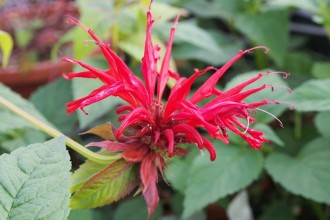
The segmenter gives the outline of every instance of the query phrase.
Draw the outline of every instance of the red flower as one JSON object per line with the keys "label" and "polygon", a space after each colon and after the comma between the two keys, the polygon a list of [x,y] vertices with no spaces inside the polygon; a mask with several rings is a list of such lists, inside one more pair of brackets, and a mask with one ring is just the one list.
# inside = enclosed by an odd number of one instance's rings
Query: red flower
{"label": "red flower", "polygon": [[[112,51],[109,45],[106,45],[91,31],[74,19],[67,20],[85,29],[96,42],[101,50],[110,67],[108,70],[100,70],[75,59],[63,58],[64,61],[76,63],[88,70],[84,72],[69,73],[65,78],[70,79],[77,77],[100,79],[104,85],[93,91],[87,96],[67,104],[67,112],[72,113],[79,108],[86,114],[84,107],[111,96],[117,96],[126,101],[127,105],[117,108],[116,112],[119,116],[118,120],[122,122],[116,133],[117,141],[105,141],[89,144],[107,149],[111,151],[121,151],[124,159],[130,162],[140,163],[140,177],[142,185],[142,191],[148,206],[149,216],[154,212],[159,200],[156,184],[158,180],[158,171],[162,172],[166,165],[165,159],[176,155],[180,156],[188,153],[177,145],[183,143],[195,143],[199,149],[205,148],[209,152],[211,161],[215,160],[216,152],[211,142],[201,134],[196,128],[204,128],[212,138],[219,139],[225,143],[229,143],[227,129],[239,135],[254,149],[261,149],[262,142],[268,142],[260,131],[254,130],[247,126],[255,120],[251,117],[250,111],[267,104],[274,104],[274,101],[262,100],[258,102],[250,103],[242,102],[245,98],[266,88],[266,84],[243,92],[243,88],[265,76],[260,73],[254,77],[227,91],[220,91],[215,88],[218,81],[233,63],[240,59],[244,54],[252,52],[255,48],[239,52],[236,56],[219,69],[208,67],[202,70],[195,69],[193,74],[188,78],[180,77],[178,73],[172,72],[169,67],[172,45],[176,26],[178,22],[179,15],[175,20],[170,33],[165,55],[163,59],[160,71],[157,70],[157,63],[160,59],[158,52],[160,48],[152,43],[151,30],[154,21],[149,8],[147,15],[147,25],[144,55],[142,59],[142,73],[144,82],[134,75],[121,58]],[[210,71],[214,72],[189,99],[188,95],[192,85],[198,77]],[[166,103],[161,100],[169,77],[175,78],[177,82],[172,89]],[[209,101],[202,106],[198,105],[202,100],[212,97]],[[248,123],[244,126],[239,119],[246,119]]]}

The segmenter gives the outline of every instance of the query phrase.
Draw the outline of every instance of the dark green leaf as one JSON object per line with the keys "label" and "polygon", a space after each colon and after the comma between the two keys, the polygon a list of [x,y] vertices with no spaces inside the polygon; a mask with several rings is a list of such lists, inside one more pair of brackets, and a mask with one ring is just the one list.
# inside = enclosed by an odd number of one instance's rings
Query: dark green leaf
{"label": "dark green leaf", "polygon": [[319,138],[311,142],[304,146],[296,157],[291,157],[281,153],[275,153],[268,157],[266,161],[266,169],[275,181],[282,185],[287,190],[295,194],[300,195],[306,198],[316,200],[314,201],[330,204],[330,165],[329,161],[330,155],[330,139],[323,139]]}
{"label": "dark green leaf", "polygon": [[[136,198],[125,201],[124,201],[119,205],[114,214],[114,220],[144,220],[148,218],[148,213],[146,203],[142,197],[138,198]],[[150,219],[151,220],[160,219],[161,213],[161,208],[162,207],[158,206],[153,214]]]}
{"label": "dark green leaf", "polygon": [[295,218],[293,214],[291,205],[286,201],[282,200],[278,201],[276,201],[272,202],[269,206],[267,206],[265,210],[261,216],[258,220],[277,220],[281,219],[286,220],[295,220]]}
{"label": "dark green leaf", "polygon": [[0,191],[0,219],[22,220],[39,219],[47,219],[66,220],[69,213],[68,205],[70,196],[69,189],[70,181],[69,183],[71,165],[69,155],[65,147],[65,139],[61,137],[49,141],[42,144],[35,144],[22,148],[17,149],[10,154],[4,154],[0,156]]}
{"label": "dark green leaf", "polygon": [[132,191],[136,187],[138,183],[136,166],[123,160],[118,160],[99,172],[94,175],[79,188],[74,194],[71,199],[70,203],[70,207],[74,209],[93,208],[102,206],[116,201],[120,199]]}
{"label": "dark green leaf", "polygon": [[93,220],[93,210],[89,209],[85,209],[83,210],[72,210],[69,215],[68,220]]}
{"label": "dark green leaf", "polygon": [[218,142],[217,146],[216,146],[218,154],[216,161],[212,162],[209,159],[208,155],[197,157],[194,161],[189,171],[189,172],[179,174],[181,175],[187,175],[187,184],[185,192],[184,209],[183,216],[184,218],[188,217],[197,211],[200,210],[208,204],[214,202],[219,199],[235,192],[249,185],[254,180],[257,178],[261,171],[263,166],[263,158],[260,152],[247,147],[238,147],[225,145]]}
{"label": "dark green leaf", "polygon": [[73,100],[71,85],[71,81],[66,80],[60,77],[59,79],[40,88],[31,96],[30,100],[40,112],[42,112],[45,117],[53,124],[63,132],[68,133],[72,131],[77,121],[77,115],[75,114],[67,115],[66,110],[66,103],[67,103]]}

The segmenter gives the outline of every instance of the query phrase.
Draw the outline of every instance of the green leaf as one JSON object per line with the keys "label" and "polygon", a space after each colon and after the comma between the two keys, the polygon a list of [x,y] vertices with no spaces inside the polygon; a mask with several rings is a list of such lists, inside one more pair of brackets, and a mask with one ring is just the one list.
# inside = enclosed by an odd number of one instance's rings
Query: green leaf
{"label": "green leaf", "polygon": [[[77,191],[90,179],[98,173],[105,169],[105,168],[109,166],[108,164],[102,164],[94,162],[90,160],[87,160],[86,162],[81,165],[80,165],[79,169],[76,170],[71,177],[71,184],[70,191],[73,192]],[[108,151],[102,150],[98,152],[102,155],[110,155],[113,154]]]}
{"label": "green leaf", "polygon": [[63,132],[67,133],[72,132],[77,121],[77,115],[75,114],[67,115],[66,110],[66,103],[72,101],[73,97],[72,98],[71,85],[71,81],[66,80],[61,78],[40,88],[31,96],[30,100],[40,112],[42,112],[45,117],[53,124]]}
{"label": "green leaf", "polygon": [[330,111],[326,111],[328,112],[322,112],[317,115],[315,119],[315,124],[318,130],[322,135],[324,137],[330,137]]}
{"label": "green leaf", "polygon": [[43,132],[32,129],[23,129],[25,130],[13,132],[15,133],[12,137],[7,140],[1,141],[1,145],[0,143],[1,148],[9,152],[13,151],[20,147],[25,146],[30,144],[43,142],[46,140],[46,136]]}
{"label": "green leaf", "polygon": [[263,132],[266,139],[268,139],[272,142],[276,143],[278,145],[283,147],[284,146],[284,142],[280,139],[272,128],[266,124],[255,124],[252,128]]}
{"label": "green leaf", "polygon": [[69,215],[68,220],[93,220],[93,210],[89,209],[85,209],[83,210],[72,210]]}
{"label": "green leaf", "polygon": [[60,137],[41,144],[35,144],[22,148],[17,149],[10,154],[4,154],[0,156],[0,188],[0,219],[22,220],[37,219],[47,219],[66,220],[69,213],[68,205],[70,196],[69,189],[70,181],[69,183],[71,165],[69,155],[65,147],[65,139]]}
{"label": "green leaf", "polygon": [[[114,214],[114,220],[143,220],[148,219],[148,213],[146,203],[143,198],[139,197],[140,198],[134,198],[123,202],[119,205]],[[161,217],[161,210],[160,206],[158,206],[153,214],[150,219],[151,220],[160,219]]]}
{"label": "green leaf", "polygon": [[[219,142],[216,147],[218,153],[217,159],[213,162],[210,161],[208,155],[197,157],[194,161],[186,177],[187,183],[185,193],[183,218],[185,218],[200,210],[208,204],[235,192],[247,186],[260,175],[263,165],[263,158],[260,152],[247,147],[238,147],[225,145]],[[185,175],[185,173],[181,173],[180,175]]]}
{"label": "green leaf", "polygon": [[330,155],[330,139],[323,139],[319,138],[305,145],[296,157],[291,157],[281,153],[275,153],[269,156],[266,161],[266,169],[273,179],[287,190],[297,195],[300,195],[308,199],[314,200],[318,202],[330,204],[330,165],[329,161]]}
{"label": "green leaf", "polygon": [[312,73],[316,78],[321,79],[329,78],[330,76],[330,62],[315,62],[312,69]]}
{"label": "green leaf", "polygon": [[[34,117],[50,125],[50,124],[38,110],[29,102],[23,98],[19,95],[12,91],[7,87],[0,83],[0,96],[4,97],[6,99],[19,107]],[[26,128],[27,127],[31,128],[35,128],[32,124],[28,123],[20,117],[6,109],[4,106],[0,105],[0,121],[1,119],[0,127],[0,131],[2,131],[8,129]]]}
{"label": "green leaf", "polygon": [[308,11],[314,12],[314,13],[319,11],[319,7],[318,6],[317,1],[305,0],[268,0],[268,3],[272,5],[280,6],[284,6],[289,7],[289,6],[294,7],[296,7],[300,9],[304,9]]}
{"label": "green leaf", "polygon": [[116,201],[120,199],[132,191],[136,187],[138,183],[137,174],[137,167],[131,163],[127,163],[126,161],[121,159],[111,164],[107,167],[94,175],[77,190],[72,197],[70,201],[70,206],[72,209],[93,208],[102,206]]}
{"label": "green leaf", "polygon": [[3,31],[0,30],[0,48],[2,52],[2,67],[6,67],[8,64],[11,52],[12,52],[13,46],[13,40],[11,36],[7,33]]}
{"label": "green leaf", "polygon": [[248,14],[240,14],[236,17],[236,21],[235,26],[239,30],[249,38],[254,44],[267,46],[270,50],[269,56],[275,61],[277,65],[282,66],[286,55],[289,41],[289,31],[288,14],[286,10],[269,10],[261,13],[252,15]]}
{"label": "green leaf", "polygon": [[[265,99],[272,100],[277,100],[284,101],[288,100],[292,96],[295,94],[290,95],[286,89],[279,88],[275,88],[279,86],[287,87],[287,83],[283,80],[281,76],[277,74],[272,74],[263,77],[256,82],[246,87],[245,91],[249,89],[255,88],[260,86],[264,84],[269,85],[275,86],[274,92],[270,88],[259,92],[243,100],[248,103],[261,101]],[[256,76],[259,72],[254,71],[242,74],[235,77],[230,81],[226,84],[225,91],[251,78]],[[289,106],[282,104],[277,105],[273,104],[274,105],[270,105],[262,106],[261,109],[265,110],[276,116],[280,116]],[[268,123],[275,119],[267,114],[260,111],[256,111],[256,115],[254,115],[258,123]],[[265,70],[260,72],[262,72],[266,74],[267,70]]]}
{"label": "green leaf", "polygon": [[306,82],[294,90],[294,94],[291,96],[290,101],[291,102],[296,105],[298,111],[329,111],[330,109],[330,79],[324,79],[322,80],[310,80]]}
{"label": "green leaf", "polygon": [[281,219],[290,220],[295,220],[295,218],[293,212],[293,208],[287,201],[283,200],[278,200],[273,202],[268,206],[266,207],[263,213],[260,218],[257,219],[260,220],[277,220]]}
{"label": "green leaf", "polygon": [[[86,109],[89,115],[85,115],[82,111],[78,110],[78,118],[80,125],[80,129],[84,129],[94,121],[106,113],[115,108],[119,104],[123,101],[115,97],[111,97],[93,104],[94,105],[87,106]],[[73,99],[76,100],[81,98],[87,95],[96,89],[103,85],[100,81],[91,79],[76,78],[72,80]],[[100,69],[109,69],[108,65],[106,61],[103,57],[94,57],[89,59],[85,59],[84,62],[88,63],[88,64]],[[83,68],[77,66],[74,71],[83,71]],[[111,113],[114,114],[114,111]]]}

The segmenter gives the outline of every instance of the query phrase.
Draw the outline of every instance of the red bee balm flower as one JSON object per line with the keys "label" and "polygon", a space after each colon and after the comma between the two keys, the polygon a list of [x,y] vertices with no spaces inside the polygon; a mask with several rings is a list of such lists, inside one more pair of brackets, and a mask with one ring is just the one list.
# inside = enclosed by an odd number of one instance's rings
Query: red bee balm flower
{"label": "red bee balm flower", "polygon": [[[227,129],[239,135],[254,149],[261,149],[262,142],[269,142],[263,136],[262,132],[254,130],[241,123],[240,119],[246,119],[248,123],[255,121],[250,115],[250,111],[267,104],[275,104],[275,101],[264,100],[252,103],[242,102],[245,98],[266,88],[266,84],[246,91],[242,90],[247,86],[265,76],[260,73],[254,77],[227,91],[220,91],[215,88],[218,81],[233,63],[237,61],[244,55],[251,52],[257,48],[241,51],[221,68],[208,67],[202,70],[195,69],[193,74],[188,78],[182,77],[169,69],[171,50],[176,27],[179,17],[176,18],[172,27],[160,70],[157,70],[157,63],[160,59],[158,52],[160,48],[152,43],[151,32],[153,21],[149,6],[147,14],[147,25],[144,55],[142,59],[142,73],[144,82],[134,75],[121,58],[116,54],[95,35],[93,31],[85,27],[73,18],[67,20],[85,29],[99,46],[110,67],[108,70],[100,70],[74,59],[62,58],[63,61],[79,64],[87,70],[83,72],[73,72],[63,76],[69,80],[76,77],[89,78],[97,78],[105,84],[93,91],[87,96],[67,104],[67,112],[72,113],[79,108],[86,114],[84,107],[104,99],[110,96],[117,96],[125,100],[128,104],[117,108],[116,113],[121,114],[118,119],[122,123],[115,133],[117,141],[108,141],[96,142],[88,145],[101,147],[113,152],[120,151],[124,159],[129,162],[139,163],[139,173],[142,186],[142,192],[148,206],[149,216],[153,213],[159,201],[156,184],[158,180],[158,171],[162,172],[166,165],[165,159],[170,158],[174,155],[182,156],[188,152],[184,149],[177,146],[178,144],[195,143],[199,149],[205,148],[209,152],[211,161],[216,160],[216,152],[211,142],[199,133],[196,128],[204,128],[212,138],[219,139],[225,143],[229,143]],[[189,99],[188,95],[192,85],[197,78],[210,71],[214,72]],[[166,102],[162,101],[164,90],[170,77],[177,80]],[[212,97],[204,106],[198,105],[202,100]],[[256,47],[261,48],[268,50],[264,47]]]}

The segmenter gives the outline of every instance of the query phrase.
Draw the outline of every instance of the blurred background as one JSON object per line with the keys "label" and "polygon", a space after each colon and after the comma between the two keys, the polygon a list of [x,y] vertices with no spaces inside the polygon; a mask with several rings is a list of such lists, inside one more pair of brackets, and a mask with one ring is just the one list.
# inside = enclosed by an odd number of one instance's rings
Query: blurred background
{"label": "blurred background", "polygon": [[[269,106],[263,110],[270,112],[273,116],[259,111],[254,115],[258,122],[250,126],[262,131],[271,142],[264,144],[263,151],[252,150],[238,137],[233,134],[229,146],[214,140],[218,156],[216,161],[211,163],[206,156],[201,156],[197,150],[192,150],[187,158],[171,161],[166,177],[169,183],[159,182],[161,202],[156,212],[151,219],[173,220],[180,219],[214,219],[271,220],[275,219],[322,220],[330,219],[330,4],[330,0],[154,0],[151,10],[156,21],[153,30],[153,43],[161,46],[163,54],[173,20],[181,10],[185,10],[177,27],[172,56],[171,68],[184,76],[191,76],[195,67],[200,69],[210,66],[220,67],[241,50],[261,45],[270,48],[268,55],[262,50],[255,51],[234,64],[219,82],[219,90],[225,90],[260,72],[266,73],[270,70],[289,72],[291,77],[284,79],[279,75],[271,75],[258,82],[274,86],[274,91],[266,91],[252,97],[247,100],[275,99],[289,104]],[[100,82],[82,79],[67,81],[61,77],[62,73],[80,69],[59,60],[62,55],[82,60],[101,69],[109,68],[97,47],[84,31],[65,22],[67,14],[79,19],[84,25],[94,30],[97,35],[122,57],[134,72],[139,76],[144,46],[148,0],[91,0],[59,1],[41,0],[0,0],[0,82],[30,101],[51,123],[64,133],[85,144],[91,141],[96,137],[76,135],[88,129],[109,120],[116,125],[116,116],[114,109],[122,102],[114,97],[87,108],[89,117],[80,112],[67,116],[65,110],[65,103],[86,95],[98,86]],[[91,210],[72,210],[69,220],[112,219],[119,220],[123,219],[132,220],[146,219],[147,211],[143,198],[139,195],[133,198],[129,197],[109,206]],[[21,146],[46,140],[47,136],[29,125],[12,123],[10,127],[0,126],[0,153],[9,152]],[[85,159],[70,151],[74,170],[78,167]],[[0,108],[0,122],[6,118],[16,118]],[[205,80],[206,76],[195,83],[195,89]],[[284,125],[283,129],[273,117],[278,117]],[[291,88],[293,92],[288,91],[285,87]],[[290,102],[296,107],[293,111]],[[5,89],[1,84],[0,91]]]}

